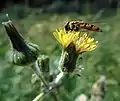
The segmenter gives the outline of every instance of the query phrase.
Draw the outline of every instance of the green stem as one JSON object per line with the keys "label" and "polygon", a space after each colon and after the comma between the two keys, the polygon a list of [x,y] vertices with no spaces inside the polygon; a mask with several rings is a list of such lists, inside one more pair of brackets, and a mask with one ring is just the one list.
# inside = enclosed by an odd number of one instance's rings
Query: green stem
{"label": "green stem", "polygon": [[64,76],[65,74],[62,72],[58,74],[54,81],[55,84],[59,84],[61,80]]}
{"label": "green stem", "polygon": [[41,100],[44,95],[44,93],[40,93],[40,94],[36,96],[37,97],[32,100],[32,101],[36,101]]}
{"label": "green stem", "polygon": [[[35,73],[40,79],[48,90],[50,89],[50,87],[47,83],[46,81],[42,76],[40,72],[40,70],[37,63],[36,61],[35,66],[32,66],[32,68]],[[52,92],[50,92],[51,96],[53,97],[54,101],[58,101],[57,97],[55,96],[57,95]],[[38,97],[40,95],[39,93]],[[42,97],[43,97],[43,96],[42,95]]]}
{"label": "green stem", "polygon": [[46,81],[42,76],[38,65],[36,61],[34,68],[33,66],[33,69],[36,74],[44,84],[46,87],[47,88],[49,88],[49,86]]}
{"label": "green stem", "polygon": [[[60,71],[60,73],[59,73],[54,81],[54,84],[57,85],[58,85],[61,80],[64,76],[64,72],[63,74],[61,67],[62,69],[66,55],[66,53],[63,49],[62,52],[61,57],[59,63],[58,68]],[[40,79],[48,90],[50,90],[56,87],[57,86],[53,86],[53,88],[50,88],[50,87],[45,80],[41,75],[39,67],[36,61],[35,66],[32,66],[32,68],[36,74]],[[51,96],[53,97],[55,101],[58,101],[56,95],[52,92],[50,92]],[[42,97],[41,94],[41,92],[35,99],[35,100],[32,101],[38,101],[36,99],[40,99]],[[45,94],[44,92],[43,95]]]}
{"label": "green stem", "polygon": [[61,73],[62,71],[62,69],[61,69],[63,66],[66,55],[66,53],[63,49],[62,52],[61,57],[59,63],[58,68],[60,71]]}

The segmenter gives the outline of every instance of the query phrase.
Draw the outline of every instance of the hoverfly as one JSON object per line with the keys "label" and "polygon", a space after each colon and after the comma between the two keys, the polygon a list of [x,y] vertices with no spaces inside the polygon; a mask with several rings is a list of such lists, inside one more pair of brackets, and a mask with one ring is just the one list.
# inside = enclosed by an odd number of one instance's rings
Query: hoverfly
{"label": "hoverfly", "polygon": [[84,20],[74,20],[72,21],[68,21],[65,25],[64,27],[66,31],[79,31],[83,29],[87,30],[88,31],[100,32],[104,32],[103,31],[99,26],[95,24],[91,24],[83,21]]}

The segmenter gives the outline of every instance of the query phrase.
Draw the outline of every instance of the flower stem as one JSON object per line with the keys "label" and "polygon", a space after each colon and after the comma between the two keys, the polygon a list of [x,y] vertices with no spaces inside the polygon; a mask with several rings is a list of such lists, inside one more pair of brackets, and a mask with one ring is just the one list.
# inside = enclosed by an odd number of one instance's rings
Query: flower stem
{"label": "flower stem", "polygon": [[40,93],[40,94],[36,96],[37,97],[32,100],[33,101],[37,101],[41,99],[42,99],[42,98],[44,95],[44,93]]}
{"label": "flower stem", "polygon": [[[36,74],[40,79],[48,90],[53,98],[54,98],[54,101],[58,101],[56,95],[52,92],[50,91],[55,88],[59,85],[61,80],[64,76],[64,72],[63,74],[61,67],[62,69],[66,55],[66,53],[63,49],[62,52],[58,67],[58,68],[60,71],[60,72],[57,76],[53,83],[55,83],[53,85],[55,86],[50,87],[52,86],[49,86],[45,79],[41,76],[40,70],[37,62],[36,61],[35,66],[32,66],[32,68]],[[41,99],[46,92],[44,92],[41,96],[41,92],[33,101],[37,101],[37,100]]]}
{"label": "flower stem", "polygon": [[[42,76],[40,72],[40,69],[39,69],[37,62],[35,63],[35,66],[32,66],[32,68],[36,75],[40,78],[40,80],[41,80],[45,86],[49,90],[50,88],[49,84],[46,81]],[[50,92],[51,96],[53,97],[54,101],[58,101],[57,97],[56,97],[56,94],[54,94],[53,92]],[[41,95],[41,92],[36,99],[38,99],[38,100],[35,100],[36,101],[40,100],[38,98],[42,98],[43,96],[45,94],[43,93],[43,95],[42,96],[40,96]],[[33,101],[34,101],[34,100]]]}
{"label": "flower stem", "polygon": [[62,71],[62,69],[61,69],[63,66],[66,55],[66,53],[63,49],[62,51],[59,63],[58,68],[60,71],[61,73]]}

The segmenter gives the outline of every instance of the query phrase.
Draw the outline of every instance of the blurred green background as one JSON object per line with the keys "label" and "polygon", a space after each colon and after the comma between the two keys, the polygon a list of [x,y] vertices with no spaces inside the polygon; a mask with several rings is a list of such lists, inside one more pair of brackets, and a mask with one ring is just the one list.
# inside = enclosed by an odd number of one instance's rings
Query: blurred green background
{"label": "blurred green background", "polygon": [[[100,75],[102,74],[106,75],[107,79],[107,92],[104,101],[120,101],[120,76],[119,78],[120,70],[120,15],[119,0],[90,0],[92,1],[86,0],[69,0],[71,1],[65,0],[66,1],[60,0],[35,0],[34,2],[27,0],[25,1],[19,0],[19,2],[11,1],[2,3],[5,4],[1,7],[0,18],[0,22],[7,21],[5,14],[8,13],[10,17],[15,25],[19,30],[26,40],[30,41],[39,45],[40,47],[41,53],[49,56],[51,60],[51,66],[53,71],[56,71],[61,52],[61,48],[59,44],[55,39],[52,34],[55,29],[60,27],[64,25],[67,21],[75,19],[81,19],[89,22],[96,21],[100,25],[104,32],[102,33],[91,33],[94,38],[99,41],[99,45],[97,49],[91,52],[86,52],[88,53],[83,54],[83,60],[79,62],[85,67],[81,77],[76,77],[71,80],[66,80],[63,87],[61,87],[60,99],[63,99],[60,101],[73,101],[82,93],[87,93],[91,87],[93,83],[97,80]],[[8,56],[9,58],[8,52],[11,48],[7,35],[2,24],[0,26],[0,101],[31,101],[39,92],[40,88],[35,85],[31,85],[31,80],[32,70],[28,67],[14,66],[8,62]],[[47,96],[50,100],[46,99],[45,101],[53,101],[51,97]]]}

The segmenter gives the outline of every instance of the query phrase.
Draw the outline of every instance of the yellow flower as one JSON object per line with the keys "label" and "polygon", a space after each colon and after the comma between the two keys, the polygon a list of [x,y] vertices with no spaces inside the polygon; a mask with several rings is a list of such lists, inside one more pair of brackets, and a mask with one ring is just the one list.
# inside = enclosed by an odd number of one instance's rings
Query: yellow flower
{"label": "yellow flower", "polygon": [[54,36],[57,40],[63,47],[63,48],[67,48],[72,42],[74,44],[76,51],[77,54],[88,51],[90,51],[94,50],[97,46],[98,41],[95,41],[94,38],[91,38],[87,35],[90,33],[79,31],[80,32],[70,31],[66,32],[65,29],[61,28],[59,29],[57,29],[56,32],[53,33]]}
{"label": "yellow flower", "polygon": [[63,48],[69,47],[68,46],[73,40],[75,36],[76,35],[70,32],[66,33],[67,32],[63,29],[56,29],[56,32],[53,32],[54,37],[58,40],[57,41],[63,46]]}
{"label": "yellow flower", "polygon": [[90,33],[83,32],[79,32],[79,34],[77,33],[75,33],[79,35],[75,36],[79,38],[76,40],[75,38],[73,41],[75,45],[76,51],[76,53],[80,53],[94,50],[95,49],[96,49],[98,42],[99,41],[95,41],[94,38],[89,37],[88,34]]}

